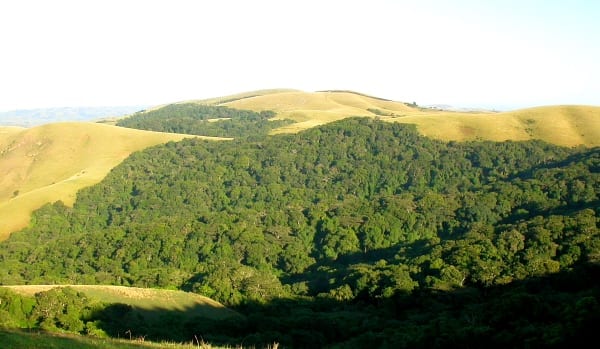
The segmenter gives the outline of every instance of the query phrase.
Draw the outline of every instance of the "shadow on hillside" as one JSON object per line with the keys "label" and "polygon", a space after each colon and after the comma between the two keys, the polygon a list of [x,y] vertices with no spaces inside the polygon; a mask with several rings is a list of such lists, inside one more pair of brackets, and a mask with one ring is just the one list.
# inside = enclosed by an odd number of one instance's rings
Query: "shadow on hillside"
{"label": "shadow on hillside", "polygon": [[218,320],[200,316],[188,316],[197,309],[189,309],[179,312],[159,310],[153,313],[144,313],[117,304],[104,310],[97,325],[113,337],[136,339],[142,337],[148,340],[167,340],[183,342],[205,341],[214,345],[253,347],[266,347],[278,342],[280,347],[293,348],[317,348],[328,347],[351,348],[508,348],[552,348],[573,347],[595,340],[597,326],[600,322],[600,264],[586,264],[565,272],[511,283],[503,286],[462,288],[449,291],[421,290],[410,293],[398,293],[386,298],[363,298],[351,301],[340,301],[324,297],[289,299],[278,299],[262,302],[249,302],[232,308],[244,316]]}

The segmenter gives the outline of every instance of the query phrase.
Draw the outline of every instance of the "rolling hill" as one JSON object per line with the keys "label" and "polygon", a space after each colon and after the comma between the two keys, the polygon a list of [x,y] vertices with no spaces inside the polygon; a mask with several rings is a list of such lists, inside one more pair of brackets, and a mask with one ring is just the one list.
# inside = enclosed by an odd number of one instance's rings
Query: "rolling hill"
{"label": "rolling hill", "polygon": [[69,123],[54,123],[31,128],[4,127],[0,129],[0,199],[0,240],[5,239],[9,233],[27,225],[31,212],[46,203],[61,200],[68,205],[73,203],[77,191],[82,188],[99,182],[110,170],[133,152],[156,144],[180,140],[190,135],[170,134],[129,129],[95,123],[77,122]]}
{"label": "rolling hill", "polygon": [[280,90],[271,90],[219,99],[206,100],[205,103],[212,103],[235,108],[259,111],[272,110],[276,112],[278,118],[294,120],[298,123],[274,130],[273,133],[292,133],[326,123],[353,116],[365,116],[378,117],[383,120],[397,122],[416,124],[420,132],[426,136],[448,141],[486,140],[496,141],[540,139],[554,144],[566,146],[600,146],[600,107],[588,106],[547,106],[504,112],[458,112],[421,108],[404,103],[387,100],[349,91],[326,91],[310,93],[300,91]]}
{"label": "rolling hill", "polygon": [[[271,89],[201,100],[181,102],[175,104],[195,103],[258,111],[272,110],[276,113],[275,119],[288,119],[296,122],[272,129],[271,134],[294,133],[313,127],[353,116],[367,116],[391,122],[415,124],[421,134],[446,141],[490,140],[494,141],[539,139],[554,144],[571,147],[581,145],[591,147],[600,145],[600,107],[586,106],[546,106],[498,113],[490,112],[459,112],[422,108],[415,105],[374,97],[351,91],[330,91],[310,92],[288,89]],[[31,212],[45,203],[61,200],[67,204],[72,203],[78,189],[96,183],[132,152],[155,144],[182,139],[186,135],[168,134],[115,127],[96,123],[54,123],[27,129],[16,127],[0,127],[0,241],[10,233],[27,225]],[[160,109],[166,106],[158,106],[148,110]]]}

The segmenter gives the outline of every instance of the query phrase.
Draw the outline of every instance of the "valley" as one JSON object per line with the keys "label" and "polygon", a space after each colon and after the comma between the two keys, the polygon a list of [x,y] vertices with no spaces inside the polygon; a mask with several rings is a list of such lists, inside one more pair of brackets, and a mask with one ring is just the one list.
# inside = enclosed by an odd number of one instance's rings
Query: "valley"
{"label": "valley", "polygon": [[[192,342],[198,336],[212,345],[264,347],[376,347],[558,347],[590,340],[600,312],[599,284],[600,240],[600,108],[589,106],[548,106],[505,112],[456,112],[435,110],[347,91],[264,90],[211,99],[175,103],[137,112],[110,125],[95,123],[57,123],[29,129],[1,127],[0,220],[5,238],[0,244],[0,286],[0,325],[9,328],[33,328],[120,339],[128,331],[152,341]],[[72,306],[53,313],[54,298]]]}

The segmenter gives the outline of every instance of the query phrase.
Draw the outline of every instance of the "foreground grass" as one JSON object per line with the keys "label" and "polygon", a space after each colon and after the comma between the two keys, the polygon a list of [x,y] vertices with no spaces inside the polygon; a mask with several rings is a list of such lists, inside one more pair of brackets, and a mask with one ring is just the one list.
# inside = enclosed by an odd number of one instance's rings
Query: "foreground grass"
{"label": "foreground grass", "polygon": [[[241,346],[230,347],[214,346],[205,342],[201,338],[197,338],[188,343],[162,342],[155,342],[136,340],[104,338],[97,338],[71,334],[61,334],[42,332],[38,331],[32,332],[4,329],[0,328],[0,347],[14,349],[63,349],[67,348],[72,349],[133,349],[154,348],[177,349],[245,349]],[[274,343],[268,346],[264,349],[276,349],[279,347],[278,343]]]}

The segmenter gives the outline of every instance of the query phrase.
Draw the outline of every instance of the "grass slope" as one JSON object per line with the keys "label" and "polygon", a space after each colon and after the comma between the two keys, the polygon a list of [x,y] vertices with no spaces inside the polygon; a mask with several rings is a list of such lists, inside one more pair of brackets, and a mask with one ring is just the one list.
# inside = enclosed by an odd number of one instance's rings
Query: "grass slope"
{"label": "grass slope", "polygon": [[545,106],[498,113],[465,113],[437,111],[423,112],[419,115],[411,115],[394,121],[416,124],[420,132],[427,136],[447,141],[488,140],[494,141],[539,139],[553,144],[565,146],[600,146],[600,107],[586,106]]}
{"label": "grass slope", "polygon": [[404,103],[389,101],[350,92],[335,91],[329,91],[309,93],[298,91],[285,91],[264,94],[236,100],[221,104],[234,108],[258,111],[265,110],[272,110],[277,113],[277,118],[295,120],[297,124],[289,125],[278,129],[273,133],[280,133],[297,132],[312,127],[353,116],[378,116],[370,110],[378,110],[383,114],[394,116],[404,116],[419,112],[418,108],[409,107]]}
{"label": "grass slope", "polygon": [[566,146],[600,146],[600,107],[588,106],[546,106],[499,113],[485,112],[456,112],[413,107],[404,103],[384,100],[348,91],[327,91],[310,93],[298,91],[258,91],[254,93],[247,93],[249,97],[233,100],[221,104],[234,108],[255,110],[273,110],[278,114],[278,118],[288,118],[298,122],[278,129],[272,133],[291,133],[352,116],[364,116],[377,117],[389,121],[416,124],[421,134],[446,141],[487,140],[495,141],[539,139],[555,144]]}
{"label": "grass slope", "polygon": [[0,241],[4,239],[12,232],[24,227],[28,224],[31,212],[46,203],[61,200],[68,205],[73,204],[78,189],[98,183],[113,168],[133,152],[154,145],[171,141],[177,141],[191,136],[136,130],[88,122],[73,122],[69,123],[54,123],[27,129],[0,127],[0,214]]}
{"label": "grass slope", "polygon": [[209,298],[197,294],[182,291],[155,289],[131,287],[102,285],[21,285],[17,286],[0,286],[8,288],[17,293],[28,296],[32,296],[39,292],[46,291],[56,287],[70,287],[87,295],[90,299],[107,303],[118,303],[127,304],[139,310],[150,313],[173,312],[173,311],[180,312],[191,318],[196,316],[203,317],[215,320],[240,316],[238,313]]}

